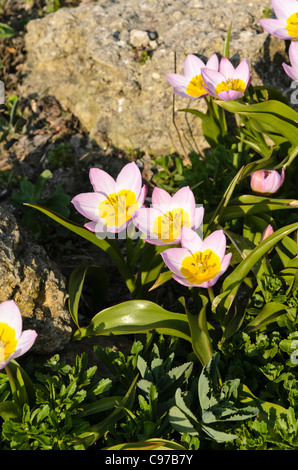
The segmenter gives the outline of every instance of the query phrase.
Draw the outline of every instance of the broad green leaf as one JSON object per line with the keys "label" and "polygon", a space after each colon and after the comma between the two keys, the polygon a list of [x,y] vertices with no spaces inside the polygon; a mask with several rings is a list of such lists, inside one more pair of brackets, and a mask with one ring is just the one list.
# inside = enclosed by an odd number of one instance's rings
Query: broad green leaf
{"label": "broad green leaf", "polygon": [[174,429],[181,434],[185,433],[192,436],[199,436],[199,433],[192,423],[190,421],[188,417],[184,413],[181,409],[176,406],[173,406],[169,411],[169,420]]}
{"label": "broad green leaf", "polygon": [[186,315],[167,311],[158,305],[150,301],[134,300],[124,302],[101,311],[93,318],[87,327],[78,329],[75,333],[73,338],[76,340],[88,336],[106,335],[113,334],[118,335],[142,333],[146,333],[153,330],[161,334],[169,335],[179,337],[191,342],[189,328]]}
{"label": "broad green leaf", "polygon": [[6,370],[10,383],[15,402],[22,407],[26,402],[32,406],[35,404],[35,390],[32,382],[29,376],[24,369],[20,366],[16,360],[11,360],[6,369]]}
{"label": "broad green leaf", "polygon": [[239,437],[236,435],[219,431],[216,430],[210,427],[203,424],[202,425],[202,430],[211,438],[217,442],[222,443],[220,442],[225,442],[237,439]]}
{"label": "broad green leaf", "polygon": [[191,313],[186,310],[189,326],[191,334],[191,341],[193,350],[200,361],[203,365],[208,364],[211,358],[213,353],[212,342],[209,333],[206,310],[208,303],[208,298],[202,295],[198,295],[197,299],[196,310],[198,310],[194,313]]}
{"label": "broad green leaf", "polygon": [[22,413],[21,409],[15,402],[9,401],[5,401],[0,403],[0,416],[4,421],[9,420],[21,420]]}

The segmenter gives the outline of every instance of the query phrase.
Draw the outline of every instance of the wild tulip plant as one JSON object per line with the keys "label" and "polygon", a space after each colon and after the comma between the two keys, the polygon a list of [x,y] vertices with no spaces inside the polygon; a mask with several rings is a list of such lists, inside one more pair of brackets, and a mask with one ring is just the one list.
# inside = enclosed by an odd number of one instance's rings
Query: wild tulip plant
{"label": "wild tulip plant", "polygon": [[[298,292],[298,245],[293,236],[298,230],[297,215],[298,199],[272,197],[279,193],[284,196],[298,150],[297,113],[282,93],[270,87],[255,86],[247,59],[243,59],[235,65],[229,57],[230,27],[227,35],[221,60],[215,52],[206,62],[192,54],[187,55],[184,64],[184,75],[169,72],[166,76],[174,94],[193,103],[203,99],[206,105],[206,113],[193,108],[182,108],[179,112],[192,113],[200,119],[203,134],[212,151],[220,148],[237,149],[237,157],[230,161],[231,177],[218,205],[208,212],[190,186],[184,185],[171,194],[161,187],[155,187],[149,199],[138,165],[134,162],[126,164],[116,178],[97,168],[90,169],[90,181],[94,191],[74,196],[72,202],[76,210],[87,220],[80,225],[40,205],[28,204],[92,243],[111,256],[131,295],[131,299],[106,308],[95,315],[87,326],[79,326],[79,303],[87,273],[92,273],[99,285],[104,284],[105,273],[102,267],[81,263],[69,278],[69,312],[77,328],[73,340],[100,335],[140,334],[148,348],[152,332],[177,338],[191,347],[193,357],[202,368],[199,390],[203,421],[199,423],[196,417],[187,407],[178,388],[169,416],[174,428],[183,435],[187,433],[200,436],[203,430],[216,443],[238,438],[218,431],[216,426],[224,420],[222,413],[238,386],[229,392],[231,384],[224,386],[218,370],[217,354],[231,348],[235,338],[269,331],[273,325],[290,325],[291,333],[297,330],[297,308],[291,307]],[[264,29],[282,40],[297,40],[298,1],[294,0],[271,0],[277,19],[259,20]],[[257,399],[246,385],[242,384],[237,395],[242,405],[250,403],[256,407],[261,421],[273,413],[280,415],[283,411],[277,404]],[[177,301],[177,311],[171,311],[153,300],[158,289],[165,285],[178,286],[184,293]],[[297,78],[297,43],[292,42],[289,49],[291,66],[284,64],[284,72],[293,80]],[[103,435],[104,424],[100,423],[79,436],[88,447]],[[136,374],[121,404],[128,408],[133,401],[138,379]],[[210,374],[217,379],[221,398],[212,398],[207,390],[211,383]],[[283,295],[275,298],[267,285],[272,278],[283,286]],[[234,128],[228,130],[227,113],[238,116]],[[233,412],[236,420],[247,419],[236,407]],[[283,213],[292,221],[287,224],[283,224]],[[150,375],[139,364],[144,379]],[[126,253],[119,242],[126,240]],[[224,408],[221,400],[227,392]],[[254,409],[246,417],[256,416]]]}

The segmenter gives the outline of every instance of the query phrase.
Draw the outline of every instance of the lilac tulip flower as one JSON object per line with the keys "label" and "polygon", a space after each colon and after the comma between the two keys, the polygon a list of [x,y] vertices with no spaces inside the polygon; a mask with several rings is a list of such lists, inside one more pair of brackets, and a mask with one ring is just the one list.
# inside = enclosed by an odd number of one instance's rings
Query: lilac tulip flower
{"label": "lilac tulip flower", "polygon": [[205,68],[202,69],[202,76],[206,90],[211,96],[226,101],[235,100],[243,96],[251,81],[251,73],[246,59],[242,60],[239,65],[235,68],[227,58],[223,57],[220,62],[219,71],[217,71]]}
{"label": "lilac tulip flower", "polygon": [[150,208],[141,208],[134,213],[133,218],[133,223],[145,236],[146,242],[157,245],[176,244],[180,242],[182,226],[187,226],[196,229],[201,225],[204,214],[204,207],[196,207],[195,200],[193,193],[188,186],[180,189],[172,196],[164,190],[160,188],[154,188],[152,195],[152,204]]}
{"label": "lilac tulip flower", "polygon": [[141,207],[144,203],[147,192],[147,187],[142,185],[142,178],[140,170],[134,162],[124,166],[115,180],[106,172],[97,168],[91,168],[89,175],[94,192],[84,193],[78,195],[73,198],[72,202],[77,210],[88,219],[92,221],[85,224],[86,228],[94,232],[105,232],[118,233],[125,229],[131,221],[134,211]]}
{"label": "lilac tulip flower", "polygon": [[275,19],[260,19],[259,22],[264,29],[269,33],[278,38],[286,40],[289,39],[298,39],[298,4],[297,0],[272,0],[272,6],[274,10],[276,17]]}
{"label": "lilac tulip flower", "polygon": [[164,251],[161,255],[166,265],[173,273],[173,279],[183,285],[190,287],[201,287],[206,288],[211,287],[216,283],[219,278],[227,269],[230,263],[232,253],[225,255],[226,247],[226,238],[222,230],[217,230],[202,240],[195,231],[187,227],[183,227],[181,231],[181,248],[170,248]]}
{"label": "lilac tulip flower", "polygon": [[277,170],[260,170],[255,172],[251,174],[251,179],[250,181],[252,191],[262,194],[269,195],[277,192],[282,185],[284,181],[285,177],[285,171],[283,167],[280,175]]}
{"label": "lilac tulip flower", "polygon": [[184,62],[184,76],[176,73],[167,74],[166,77],[169,82],[174,88],[173,93],[184,98],[197,99],[206,96],[207,92],[203,86],[203,82],[201,74],[201,69],[206,67],[214,70],[218,70],[219,64],[218,58],[216,54],[213,54],[207,62],[206,64],[199,58],[192,54],[188,54]]}
{"label": "lilac tulip flower", "polygon": [[289,55],[291,66],[288,65],[284,63],[282,65],[286,73],[292,80],[297,81],[298,81],[298,42],[291,42],[289,49]]}
{"label": "lilac tulip flower", "polygon": [[22,317],[19,308],[13,300],[5,301],[0,304],[0,369],[5,368],[10,361],[22,355],[30,349],[34,343],[37,336],[37,333],[33,330],[28,330],[22,331]]}

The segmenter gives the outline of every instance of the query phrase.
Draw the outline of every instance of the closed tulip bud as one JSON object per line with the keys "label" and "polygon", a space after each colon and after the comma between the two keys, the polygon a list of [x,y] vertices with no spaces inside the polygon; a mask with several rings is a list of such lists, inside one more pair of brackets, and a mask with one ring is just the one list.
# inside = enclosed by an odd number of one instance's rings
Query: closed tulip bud
{"label": "closed tulip bud", "polygon": [[262,234],[261,241],[265,240],[267,238],[274,233],[273,227],[269,224],[263,232]]}
{"label": "closed tulip bud", "polygon": [[279,190],[283,183],[285,178],[285,172],[283,167],[281,174],[280,174],[275,170],[260,170],[255,172],[251,175],[251,179],[250,184],[253,191],[261,194],[268,195],[275,193]]}

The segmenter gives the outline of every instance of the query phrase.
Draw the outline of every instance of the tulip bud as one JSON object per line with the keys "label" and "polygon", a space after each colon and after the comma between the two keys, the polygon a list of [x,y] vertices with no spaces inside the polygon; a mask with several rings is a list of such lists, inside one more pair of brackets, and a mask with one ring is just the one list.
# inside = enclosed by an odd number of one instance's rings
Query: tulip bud
{"label": "tulip bud", "polygon": [[280,175],[276,170],[260,170],[255,172],[251,174],[251,179],[250,183],[252,190],[258,193],[269,195],[275,193],[279,190],[283,183],[285,178],[285,171],[283,167]]}

